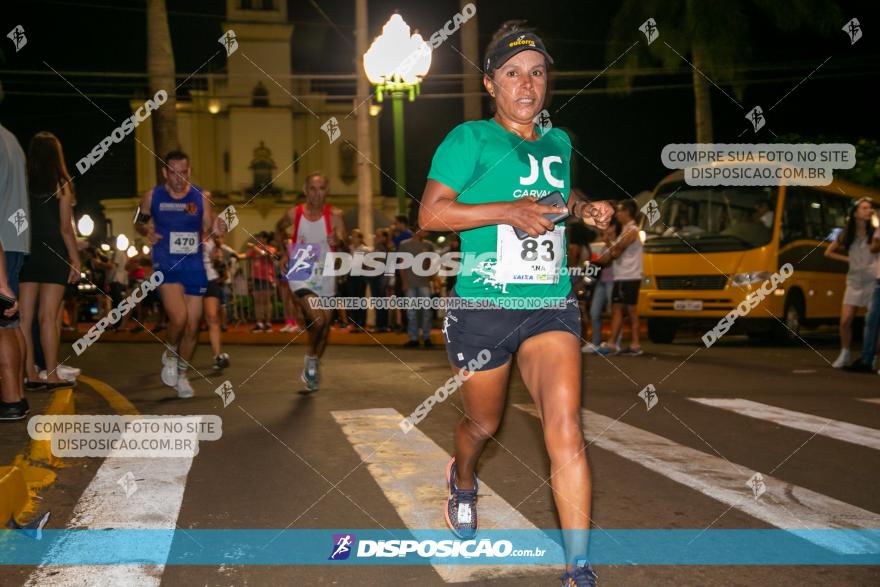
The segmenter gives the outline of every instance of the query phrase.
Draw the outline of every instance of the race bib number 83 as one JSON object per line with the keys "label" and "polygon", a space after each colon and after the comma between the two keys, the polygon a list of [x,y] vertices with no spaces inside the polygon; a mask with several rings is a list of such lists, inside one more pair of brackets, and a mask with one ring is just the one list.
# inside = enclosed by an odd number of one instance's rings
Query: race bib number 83
{"label": "race bib number 83", "polygon": [[497,241],[497,278],[504,283],[554,284],[558,282],[564,251],[564,226],[558,226],[553,230],[535,238],[529,237],[520,241],[510,225],[499,225]]}

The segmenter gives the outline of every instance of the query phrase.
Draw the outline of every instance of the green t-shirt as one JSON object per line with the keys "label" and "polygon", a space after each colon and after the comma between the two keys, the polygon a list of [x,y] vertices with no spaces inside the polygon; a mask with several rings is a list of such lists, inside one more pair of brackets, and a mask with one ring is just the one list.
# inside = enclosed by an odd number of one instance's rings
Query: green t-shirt
{"label": "green t-shirt", "polygon": [[[534,141],[525,141],[502,127],[493,119],[463,123],[452,129],[436,150],[428,178],[444,184],[458,193],[457,202],[464,204],[478,204],[498,202],[511,202],[526,196],[542,197],[558,190],[567,200],[570,187],[571,142],[567,134],[556,128],[551,129]],[[560,276],[555,283],[523,283],[501,282],[496,274],[498,225],[487,225],[461,232],[462,263],[455,287],[456,293],[463,298],[489,300],[504,307],[504,299],[529,298],[557,303],[570,292],[570,280]],[[537,253],[561,255],[560,267],[567,267],[565,240],[563,236],[560,250],[552,250],[546,243]],[[513,246],[533,247],[535,243],[514,242]],[[529,251],[512,250],[511,255],[528,255]]]}

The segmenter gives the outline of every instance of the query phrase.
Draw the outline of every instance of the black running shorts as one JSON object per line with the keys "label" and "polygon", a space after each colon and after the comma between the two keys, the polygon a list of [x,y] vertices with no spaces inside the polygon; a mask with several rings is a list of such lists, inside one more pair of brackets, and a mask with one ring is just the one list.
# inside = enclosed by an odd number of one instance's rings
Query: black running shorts
{"label": "black running shorts", "polygon": [[565,309],[557,307],[531,310],[499,309],[457,309],[447,310],[443,326],[447,352],[450,362],[458,368],[478,364],[474,371],[490,370],[506,364],[528,338],[550,331],[568,331],[579,340],[581,335],[581,319],[576,297],[570,293],[565,299]]}
{"label": "black running shorts", "polygon": [[613,282],[612,297],[612,303],[617,304],[636,305],[638,301],[641,279],[634,280],[622,280]]}

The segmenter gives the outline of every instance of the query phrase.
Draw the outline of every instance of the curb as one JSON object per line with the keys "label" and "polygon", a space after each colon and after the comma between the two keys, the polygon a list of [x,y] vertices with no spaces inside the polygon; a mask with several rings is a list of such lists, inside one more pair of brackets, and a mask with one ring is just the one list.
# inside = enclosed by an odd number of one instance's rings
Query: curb
{"label": "curb", "polygon": [[[35,510],[34,498],[37,490],[50,485],[56,478],[56,473],[44,467],[33,466],[27,461],[32,460],[43,461],[54,466],[61,466],[61,460],[51,454],[51,440],[31,440],[29,460],[22,455],[17,456],[12,465],[0,467],[0,524],[5,525],[12,521],[17,523]],[[73,389],[61,389],[54,392],[45,415],[72,415],[76,412],[73,396]]]}
{"label": "curb", "polygon": [[[72,388],[63,388],[54,392],[50,403],[44,415],[48,416],[65,415],[75,415],[75,405]],[[51,451],[51,439],[43,440],[32,440],[30,446],[29,460],[34,461],[43,462],[56,467],[62,466],[62,460],[54,456]]]}

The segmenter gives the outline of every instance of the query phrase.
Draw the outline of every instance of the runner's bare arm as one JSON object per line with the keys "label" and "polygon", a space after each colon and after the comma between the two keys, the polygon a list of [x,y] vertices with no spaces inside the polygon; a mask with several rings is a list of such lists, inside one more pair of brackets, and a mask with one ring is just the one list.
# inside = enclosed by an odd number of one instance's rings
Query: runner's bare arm
{"label": "runner's bare arm", "polygon": [[285,244],[288,237],[287,229],[293,225],[294,212],[294,208],[290,208],[285,213],[278,221],[275,226],[276,242],[279,243],[279,255],[285,267],[287,263],[287,248]]}
{"label": "runner's bare arm", "polygon": [[[150,214],[153,190],[149,189],[141,198],[136,216],[135,215],[134,227],[138,234],[149,237],[149,234],[152,227],[152,223],[150,218]],[[154,244],[152,241],[150,244]]]}
{"label": "runner's bare arm", "polygon": [[465,204],[457,202],[458,193],[442,183],[429,179],[422,197],[418,221],[421,228],[431,231],[460,231],[489,225],[508,224],[520,228],[534,237],[553,229],[555,225],[542,215],[558,213],[558,208],[536,204],[536,198],[528,197],[519,199],[513,202],[499,202],[479,204]]}

